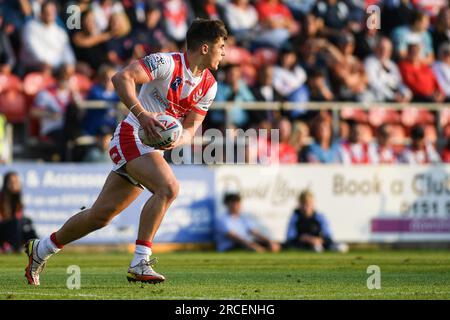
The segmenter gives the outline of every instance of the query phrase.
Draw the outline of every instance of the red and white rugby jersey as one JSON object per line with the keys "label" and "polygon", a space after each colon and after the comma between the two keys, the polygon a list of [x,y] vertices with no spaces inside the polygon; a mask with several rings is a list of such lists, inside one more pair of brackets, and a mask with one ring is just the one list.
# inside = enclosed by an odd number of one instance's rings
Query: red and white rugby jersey
{"label": "red and white rugby jersey", "polygon": [[[151,80],[143,85],[140,91],[138,98],[145,109],[152,112],[162,112],[173,116],[182,121],[189,112],[193,111],[202,115],[206,114],[215,97],[217,90],[217,84],[215,78],[208,69],[204,70],[201,76],[195,77],[190,70],[185,53],[155,53],[147,56],[139,60],[141,65],[147,73]],[[130,112],[127,118],[127,122],[138,125],[139,123],[135,116]]]}

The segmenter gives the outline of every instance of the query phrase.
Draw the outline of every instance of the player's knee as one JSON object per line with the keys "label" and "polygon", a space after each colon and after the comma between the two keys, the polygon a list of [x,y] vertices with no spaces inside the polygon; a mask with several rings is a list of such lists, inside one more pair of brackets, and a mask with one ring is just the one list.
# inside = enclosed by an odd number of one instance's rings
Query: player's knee
{"label": "player's knee", "polygon": [[163,185],[160,189],[160,195],[164,197],[165,199],[169,201],[173,201],[177,196],[179,192],[179,188],[180,189],[178,181],[174,180]]}
{"label": "player's knee", "polygon": [[93,229],[100,229],[108,225],[114,216],[115,214],[115,208],[111,206],[105,205],[107,206],[100,206],[93,208],[92,212],[91,221],[91,222]]}

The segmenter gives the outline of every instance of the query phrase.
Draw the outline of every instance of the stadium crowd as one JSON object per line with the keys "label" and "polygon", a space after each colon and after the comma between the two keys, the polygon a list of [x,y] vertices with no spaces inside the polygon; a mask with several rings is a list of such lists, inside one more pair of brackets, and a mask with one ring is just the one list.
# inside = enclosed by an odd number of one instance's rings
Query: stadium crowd
{"label": "stadium crowd", "polygon": [[[120,115],[117,96],[110,80],[115,71],[132,60],[154,52],[184,51],[184,37],[190,22],[197,17],[224,20],[229,31],[225,61],[216,75],[218,82],[217,102],[232,102],[231,116],[233,125],[238,128],[280,128],[280,161],[286,163],[309,162],[332,163],[413,163],[450,162],[450,113],[443,108],[440,115],[426,108],[426,103],[450,103],[450,10],[447,0],[192,0],[80,0],[59,1],[25,0],[14,1],[0,0],[0,111],[16,129],[26,132],[22,144],[36,137],[39,147],[50,145],[56,156],[46,160],[65,161],[107,161],[107,143]],[[405,107],[399,110],[378,108],[368,110],[349,108],[340,109],[339,131],[332,128],[331,110],[309,111],[300,107],[292,110],[245,110],[240,102],[305,102],[406,103]],[[224,129],[225,113],[213,107],[206,118],[206,127]],[[95,142],[79,154],[67,156],[69,147],[81,136],[95,137]],[[106,108],[80,109],[80,101],[97,100],[106,102]],[[424,108],[407,107],[408,102],[424,103]],[[366,8],[376,4],[380,9],[368,14]],[[78,26],[74,8],[79,8],[81,13]],[[438,138],[447,143],[437,147]]]}

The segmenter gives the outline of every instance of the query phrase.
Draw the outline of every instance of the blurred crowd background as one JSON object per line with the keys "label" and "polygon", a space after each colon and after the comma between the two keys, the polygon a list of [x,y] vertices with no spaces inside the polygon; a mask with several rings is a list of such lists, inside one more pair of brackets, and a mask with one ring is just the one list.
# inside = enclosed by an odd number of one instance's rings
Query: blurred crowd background
{"label": "blurred crowd background", "polygon": [[[447,0],[213,0],[82,0],[78,1],[0,0],[0,161],[8,161],[1,155],[12,149],[14,160],[37,159],[48,161],[79,161],[98,162],[109,161],[107,150],[112,131],[124,112],[118,106],[119,99],[110,80],[116,71],[133,60],[154,52],[183,51],[186,31],[191,21],[197,17],[224,20],[229,31],[225,61],[217,72],[218,88],[216,102],[231,102],[230,123],[232,128],[280,128],[280,163],[338,163],[359,164],[382,163],[423,163],[450,162],[450,92],[450,10]],[[310,102],[337,103],[349,102],[372,106],[368,109],[342,107],[336,120],[330,108],[312,109],[301,107]],[[225,129],[226,117],[224,111],[213,106],[207,116],[204,129],[213,128]],[[296,108],[245,109],[245,102],[298,103]],[[5,122],[13,125],[13,141],[5,141]],[[102,107],[83,107],[85,101],[100,101]],[[377,103],[397,103],[397,108],[377,108]],[[72,5],[77,5],[81,13],[79,21]]]}

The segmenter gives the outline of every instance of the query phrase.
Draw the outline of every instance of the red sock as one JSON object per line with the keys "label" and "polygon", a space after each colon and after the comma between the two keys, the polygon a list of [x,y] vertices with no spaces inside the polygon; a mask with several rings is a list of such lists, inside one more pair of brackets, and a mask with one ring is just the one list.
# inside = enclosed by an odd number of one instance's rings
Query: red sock
{"label": "red sock", "polygon": [[151,241],[139,240],[140,239],[136,240],[135,244],[138,245],[147,246],[145,247],[152,248],[152,243]]}
{"label": "red sock", "polygon": [[50,239],[57,248],[61,249],[65,246],[61,244],[57,241],[56,236],[56,232],[55,232],[51,234]]}

